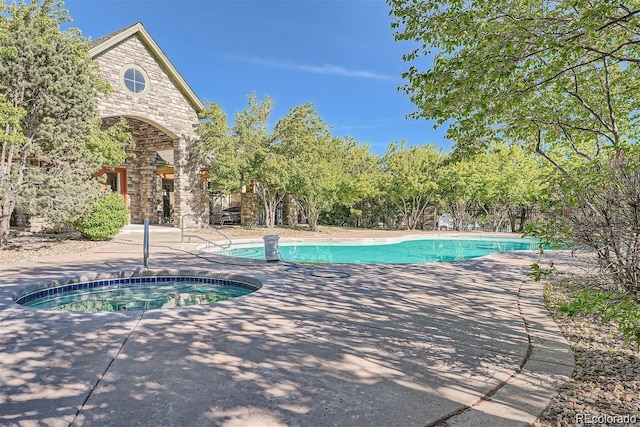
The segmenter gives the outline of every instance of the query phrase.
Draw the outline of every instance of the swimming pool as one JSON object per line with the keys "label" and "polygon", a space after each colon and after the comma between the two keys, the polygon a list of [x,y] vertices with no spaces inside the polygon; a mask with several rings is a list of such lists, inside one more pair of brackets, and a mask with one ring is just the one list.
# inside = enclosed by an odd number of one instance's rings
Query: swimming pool
{"label": "swimming pool", "polygon": [[16,303],[33,308],[68,311],[92,312],[146,310],[165,308],[175,308],[212,303],[242,296],[259,290],[262,286],[255,281],[245,278],[208,277],[189,275],[162,275],[155,275],[124,277],[113,277],[94,280],[72,281],[63,284],[53,283],[48,286],[26,289],[14,298]]}
{"label": "swimming pool", "polygon": [[[510,238],[425,238],[404,240],[395,242],[361,241],[315,243],[311,241],[291,242],[284,242],[279,245],[281,260],[294,262],[333,263],[376,264],[386,263],[391,264],[401,264],[435,262],[445,262],[475,258],[498,252],[525,250],[533,250],[538,248],[538,241],[534,239]],[[214,252],[228,256],[265,260],[264,245],[256,243],[252,245],[244,245]]]}

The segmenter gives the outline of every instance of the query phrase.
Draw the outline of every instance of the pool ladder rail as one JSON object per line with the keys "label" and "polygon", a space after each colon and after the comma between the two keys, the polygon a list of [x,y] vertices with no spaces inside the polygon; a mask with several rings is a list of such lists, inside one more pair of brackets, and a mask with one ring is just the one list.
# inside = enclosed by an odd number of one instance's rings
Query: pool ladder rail
{"label": "pool ladder rail", "polygon": [[[187,243],[191,243],[191,238],[195,238],[204,241],[206,244],[206,248],[215,247],[222,249],[228,249],[232,244],[230,237],[221,231],[211,226],[195,215],[191,214],[184,214],[181,219],[181,242],[185,244],[185,238],[188,239]],[[185,234],[185,229],[190,228],[186,226],[186,219],[190,219],[196,223],[202,228],[206,228],[212,230],[223,237],[226,241],[223,245],[212,241],[201,236],[196,234]]]}

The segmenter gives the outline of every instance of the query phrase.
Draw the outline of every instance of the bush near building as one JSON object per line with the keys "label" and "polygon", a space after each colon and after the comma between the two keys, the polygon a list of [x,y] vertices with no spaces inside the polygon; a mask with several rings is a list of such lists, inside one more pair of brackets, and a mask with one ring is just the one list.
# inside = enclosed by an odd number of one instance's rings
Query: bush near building
{"label": "bush near building", "polygon": [[86,238],[90,240],[107,240],[113,238],[128,222],[128,213],[126,205],[124,201],[120,195],[116,193],[109,193],[94,204],[85,217],[80,220],[73,223],[71,227],[78,231]]}

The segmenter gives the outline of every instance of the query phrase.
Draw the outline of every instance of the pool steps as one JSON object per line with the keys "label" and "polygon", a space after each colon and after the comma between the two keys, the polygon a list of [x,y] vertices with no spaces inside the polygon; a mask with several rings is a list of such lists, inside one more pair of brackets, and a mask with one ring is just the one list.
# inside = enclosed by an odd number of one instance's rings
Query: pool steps
{"label": "pool steps", "polygon": [[[181,219],[181,242],[185,244],[185,238],[189,239],[186,243],[191,243],[191,238],[196,238],[205,242],[207,248],[215,247],[217,250],[221,250],[228,249],[232,244],[230,237],[221,231],[211,226],[205,222],[200,218],[192,214],[184,214]],[[199,235],[193,234],[185,234],[185,229],[187,229],[187,223],[186,219],[189,219],[198,224],[199,224],[200,228],[205,228],[210,229],[225,238],[227,242],[223,244],[216,243],[203,237]]]}

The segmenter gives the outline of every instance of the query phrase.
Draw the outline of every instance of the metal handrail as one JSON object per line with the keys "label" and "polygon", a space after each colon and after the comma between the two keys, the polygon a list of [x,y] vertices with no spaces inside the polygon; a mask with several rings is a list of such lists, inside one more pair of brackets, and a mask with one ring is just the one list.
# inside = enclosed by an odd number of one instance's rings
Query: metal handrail
{"label": "metal handrail", "polygon": [[148,218],[144,218],[144,224],[143,247],[143,264],[145,268],[148,268],[149,264],[149,222]]}
{"label": "metal handrail", "polygon": [[[231,238],[227,235],[221,231],[211,226],[205,222],[200,218],[193,214],[184,214],[181,219],[181,242],[184,243],[185,236],[189,238],[189,244],[191,238],[194,237],[207,242],[207,247],[211,245],[219,247],[223,249],[228,249],[232,244]],[[202,227],[208,228],[214,231],[218,234],[224,237],[228,242],[226,245],[221,245],[200,236],[193,234],[184,235],[185,225],[185,218],[189,218],[192,219]]]}

